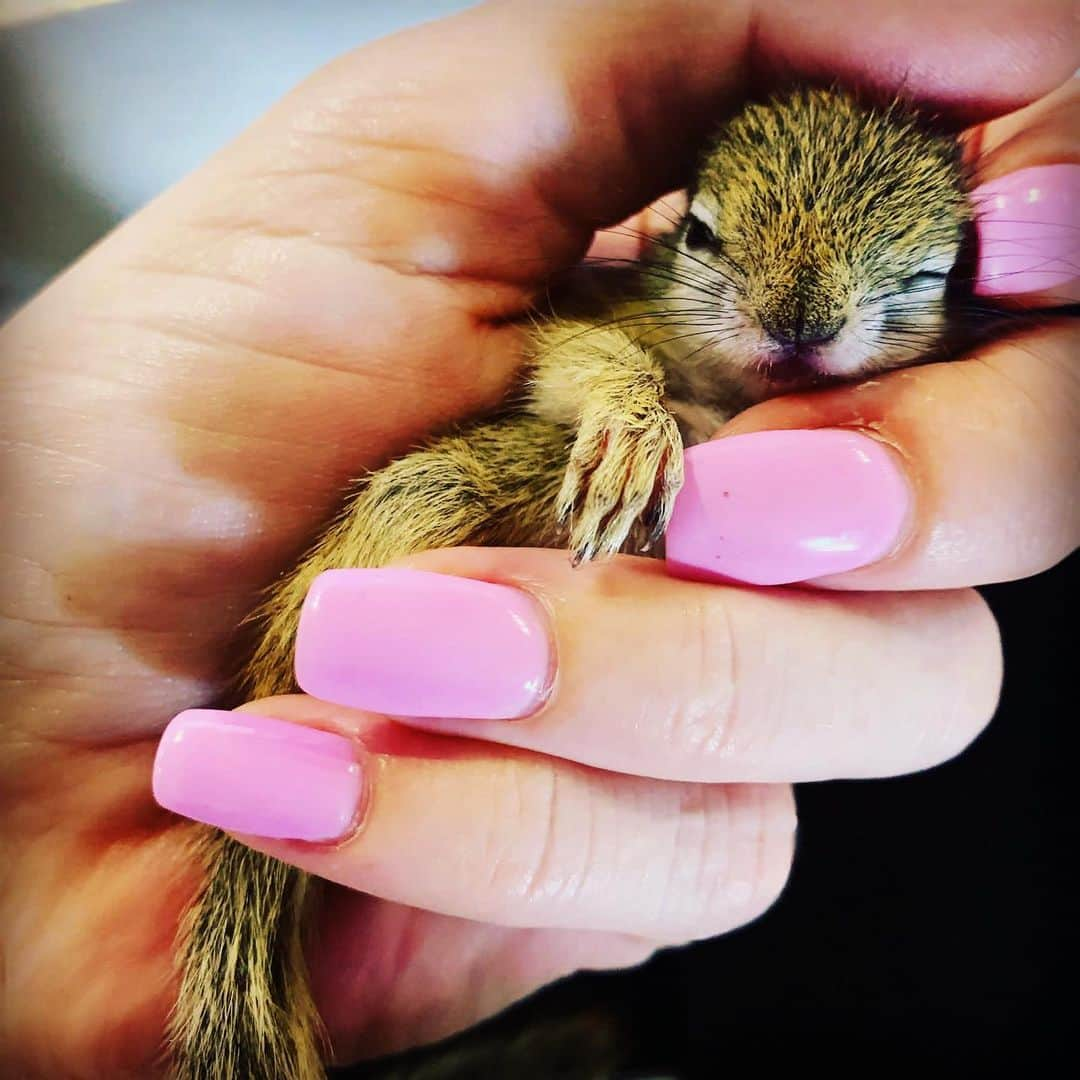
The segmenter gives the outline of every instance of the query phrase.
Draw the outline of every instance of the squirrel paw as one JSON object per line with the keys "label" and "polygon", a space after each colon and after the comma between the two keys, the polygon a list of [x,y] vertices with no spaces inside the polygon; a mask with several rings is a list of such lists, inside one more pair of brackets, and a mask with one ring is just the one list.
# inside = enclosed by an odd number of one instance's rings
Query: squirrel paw
{"label": "squirrel paw", "polygon": [[682,444],[676,421],[664,407],[657,405],[637,414],[616,414],[606,410],[586,414],[579,429],[556,506],[559,523],[569,522],[569,545],[574,566],[597,557],[613,555],[623,548],[639,520],[647,524],[653,541],[663,534],[671,514],[674,499],[683,482]]}

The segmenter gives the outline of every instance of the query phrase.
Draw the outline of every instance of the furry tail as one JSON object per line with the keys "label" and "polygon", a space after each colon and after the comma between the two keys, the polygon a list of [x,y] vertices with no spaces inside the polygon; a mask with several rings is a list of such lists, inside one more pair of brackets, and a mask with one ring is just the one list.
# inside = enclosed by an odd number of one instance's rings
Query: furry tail
{"label": "furry tail", "polygon": [[[324,1075],[323,1061],[330,1050],[308,986],[302,935],[316,884],[309,876],[243,846],[220,832],[205,830],[199,841],[207,875],[204,889],[184,918],[179,943],[181,986],[168,1031],[174,1080],[316,1080]],[[450,435],[373,473],[339,519],[297,568],[275,585],[258,615],[260,638],[242,676],[244,698],[260,698],[296,690],[292,669],[294,642],[302,604],[313,578],[326,568],[376,567],[413,552],[467,543],[540,543],[557,541],[553,507],[569,453],[566,430],[528,416]]]}
{"label": "furry tail", "polygon": [[302,932],[314,882],[308,875],[248,848],[221,833],[206,831],[200,841],[208,876],[202,894],[185,918],[180,940],[181,987],[168,1032],[172,1053],[173,1080],[317,1080],[324,1075],[325,1035],[308,987]]}

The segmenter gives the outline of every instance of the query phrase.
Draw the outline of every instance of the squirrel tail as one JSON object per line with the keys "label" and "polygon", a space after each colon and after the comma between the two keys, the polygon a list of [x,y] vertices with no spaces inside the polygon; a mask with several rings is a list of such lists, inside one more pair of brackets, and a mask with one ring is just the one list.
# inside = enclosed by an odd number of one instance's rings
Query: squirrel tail
{"label": "squirrel tail", "polygon": [[309,989],[302,934],[315,883],[308,875],[242,845],[220,832],[203,830],[199,843],[208,875],[201,895],[188,911],[181,927],[178,956],[182,973],[180,990],[168,1027],[173,1080],[316,1080],[323,1077],[327,1040]]}
{"label": "squirrel tail", "polygon": [[[183,919],[179,939],[180,988],[168,1031],[173,1080],[318,1080],[330,1047],[309,990],[302,937],[316,884],[308,875],[244,846],[216,830],[200,830],[199,846],[206,872],[205,887]],[[412,552],[472,542],[535,543],[554,536],[554,504],[569,453],[566,430],[523,415],[511,423],[480,424],[399,459],[369,477],[338,520],[293,572],[275,583],[257,617],[260,638],[241,678],[245,700],[296,691],[292,675],[294,642],[302,604],[313,578],[325,569],[344,567],[377,567]]]}

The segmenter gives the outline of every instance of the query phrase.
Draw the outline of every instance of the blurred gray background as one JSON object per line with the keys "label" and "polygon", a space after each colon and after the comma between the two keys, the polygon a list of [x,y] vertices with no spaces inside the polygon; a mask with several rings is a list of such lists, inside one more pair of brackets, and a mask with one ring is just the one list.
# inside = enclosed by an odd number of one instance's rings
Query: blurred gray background
{"label": "blurred gray background", "polygon": [[[300,3],[253,0],[127,0],[2,28],[0,36],[0,315],[4,316],[122,219],[197,165],[316,67],[346,50],[406,26],[469,7],[467,0],[309,0]],[[14,18],[16,0],[0,0],[0,14]]]}

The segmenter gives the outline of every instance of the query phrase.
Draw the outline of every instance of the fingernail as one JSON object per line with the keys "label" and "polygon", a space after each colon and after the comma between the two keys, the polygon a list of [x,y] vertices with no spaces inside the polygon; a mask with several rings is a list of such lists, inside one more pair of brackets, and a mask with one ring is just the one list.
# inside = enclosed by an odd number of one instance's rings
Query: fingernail
{"label": "fingernail", "polygon": [[971,194],[977,215],[978,251],[975,292],[982,295],[1001,295],[1051,291],[1080,276],[1080,164],[1056,164],[1022,169],[982,185]]}
{"label": "fingernail", "polygon": [[244,712],[198,709],[182,712],[169,723],[159,743],[153,771],[153,795],[160,805],[181,815],[229,831],[268,838],[325,841],[341,838],[352,829],[362,803],[363,779],[354,744],[335,734]]}
{"label": "fingernail", "polygon": [[841,430],[824,429],[756,432],[698,444],[685,452],[686,478],[666,534],[666,559],[671,569],[691,576],[739,581],[761,585],[793,583],[857,568],[879,560],[896,546],[907,520],[911,499],[906,480],[889,451],[870,437]]}
{"label": "fingernail", "polygon": [[402,568],[327,570],[314,581],[302,610],[296,645],[296,678],[308,694],[343,705],[404,717],[507,719],[522,717],[536,711],[548,693],[552,679],[553,651],[547,621],[538,603],[526,593],[504,585]]}

